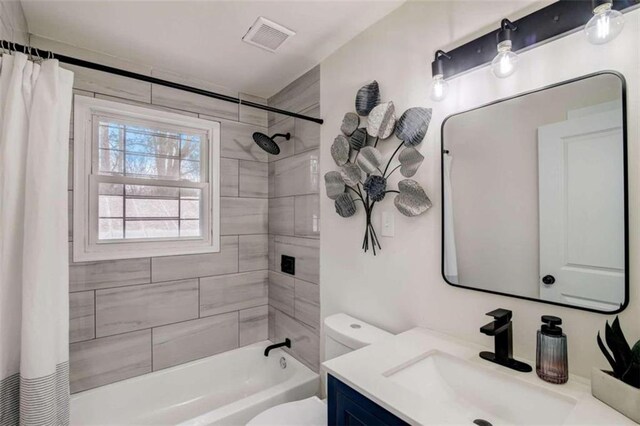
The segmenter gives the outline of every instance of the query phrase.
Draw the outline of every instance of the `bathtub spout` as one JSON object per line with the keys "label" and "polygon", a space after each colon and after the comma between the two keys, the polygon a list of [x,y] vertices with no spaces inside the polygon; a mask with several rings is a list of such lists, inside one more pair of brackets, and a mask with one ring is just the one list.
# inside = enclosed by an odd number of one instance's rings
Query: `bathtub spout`
{"label": "bathtub spout", "polygon": [[264,357],[268,357],[270,351],[274,349],[286,346],[287,348],[291,348],[291,342],[289,338],[286,338],[284,342],[279,343],[271,345],[266,348],[264,352]]}

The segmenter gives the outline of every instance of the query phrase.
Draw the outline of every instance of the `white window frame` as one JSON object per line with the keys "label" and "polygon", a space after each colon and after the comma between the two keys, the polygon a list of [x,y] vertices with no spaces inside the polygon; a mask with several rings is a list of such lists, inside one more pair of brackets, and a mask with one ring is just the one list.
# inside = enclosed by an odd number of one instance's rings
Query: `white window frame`
{"label": "white window frame", "polygon": [[[74,162],[73,213],[73,261],[77,262],[220,252],[220,123],[170,112],[78,95],[74,95]],[[101,175],[94,173],[95,159],[94,133],[96,129],[94,122],[94,117],[106,116],[138,123],[151,122],[193,131],[206,132],[205,151],[201,157],[208,160],[205,176],[209,181],[198,183],[181,181],[133,178],[129,177]],[[98,241],[98,202],[97,189],[100,182],[124,183],[201,189],[201,215],[202,237],[163,238]],[[208,185],[209,191],[205,190]]]}

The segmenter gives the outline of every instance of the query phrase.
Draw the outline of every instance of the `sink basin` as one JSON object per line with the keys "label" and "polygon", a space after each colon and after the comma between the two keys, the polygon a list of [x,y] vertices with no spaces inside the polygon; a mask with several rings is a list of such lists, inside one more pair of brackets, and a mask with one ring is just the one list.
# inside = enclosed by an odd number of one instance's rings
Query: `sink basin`
{"label": "sink basin", "polygon": [[576,399],[516,379],[495,369],[476,364],[437,350],[432,350],[383,373],[387,379],[418,395],[431,405],[436,406],[454,415],[456,419],[465,424],[486,424],[479,421],[485,421],[494,426],[514,424],[545,425],[556,425],[564,423],[577,403]]}

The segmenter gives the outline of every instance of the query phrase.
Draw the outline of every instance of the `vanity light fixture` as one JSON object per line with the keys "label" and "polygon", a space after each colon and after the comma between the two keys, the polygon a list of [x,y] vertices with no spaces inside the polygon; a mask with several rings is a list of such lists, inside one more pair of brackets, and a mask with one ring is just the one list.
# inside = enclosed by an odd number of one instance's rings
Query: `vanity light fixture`
{"label": "vanity light fixture", "polygon": [[616,10],[612,9],[613,0],[593,0],[593,15],[586,25],[584,30],[589,42],[597,45],[606,43],[612,40],[618,36],[624,27],[624,17],[622,13]]}
{"label": "vanity light fixture", "polygon": [[499,78],[506,78],[515,72],[518,59],[518,55],[512,51],[512,43],[511,39],[512,31],[517,31],[517,26],[507,19],[503,19],[501,23],[501,28],[497,35],[497,49],[498,53],[491,62],[491,69],[494,75]]}
{"label": "vanity light fixture", "polygon": [[444,73],[443,58],[451,59],[451,56],[441,50],[436,50],[434,60],[432,63],[432,74],[433,78],[430,90],[430,98],[435,101],[441,101],[446,97],[448,90],[448,82],[444,78]]}

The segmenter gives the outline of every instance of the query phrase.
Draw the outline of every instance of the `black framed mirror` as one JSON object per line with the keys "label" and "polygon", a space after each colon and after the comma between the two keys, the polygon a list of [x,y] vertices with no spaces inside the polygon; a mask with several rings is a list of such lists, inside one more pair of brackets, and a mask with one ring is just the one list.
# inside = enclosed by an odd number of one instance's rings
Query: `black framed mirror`
{"label": "black framed mirror", "polygon": [[442,124],[441,180],[442,184],[442,277],[452,286],[608,314],[620,312],[627,306],[629,297],[628,210],[626,90],[625,77],[614,71],[602,71],[520,94],[447,117]]}

